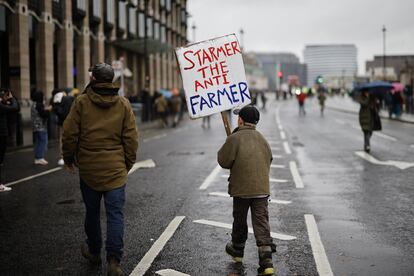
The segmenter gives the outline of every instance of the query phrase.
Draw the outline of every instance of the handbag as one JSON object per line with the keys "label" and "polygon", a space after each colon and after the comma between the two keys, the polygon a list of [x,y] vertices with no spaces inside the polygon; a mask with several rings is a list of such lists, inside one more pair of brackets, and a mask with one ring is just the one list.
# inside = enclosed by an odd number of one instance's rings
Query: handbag
{"label": "handbag", "polygon": [[380,117],[378,113],[375,109],[372,109],[371,112],[372,112],[373,124],[373,129],[371,130],[376,131],[380,131],[382,130],[382,126]]}

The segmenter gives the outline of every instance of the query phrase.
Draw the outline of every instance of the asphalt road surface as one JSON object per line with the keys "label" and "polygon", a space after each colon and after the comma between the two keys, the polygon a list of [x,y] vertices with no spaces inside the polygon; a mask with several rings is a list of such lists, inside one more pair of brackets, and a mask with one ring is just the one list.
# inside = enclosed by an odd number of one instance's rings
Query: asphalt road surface
{"label": "asphalt road surface", "polygon": [[[272,259],[279,275],[414,275],[413,231],[414,125],[384,120],[382,133],[373,135],[370,155],[362,154],[363,140],[357,115],[327,109],[324,117],[320,116],[316,99],[306,101],[306,116],[299,117],[295,99],[286,101],[270,102],[266,110],[261,110],[261,118],[258,127],[271,144],[274,159],[271,171],[271,200],[269,207],[271,230],[278,248]],[[232,200],[226,196],[228,171],[217,168],[216,153],[226,137],[220,116],[212,116],[210,129],[203,129],[200,121],[184,121],[178,128],[149,130],[141,134],[138,161],[152,159],[156,166],[152,168],[140,168],[130,174],[127,186],[127,201],[125,207],[125,246],[122,267],[126,275],[238,275],[255,275],[259,263],[253,234],[249,235],[243,266],[235,265],[224,251],[225,244],[231,239]],[[53,164],[41,168],[31,165],[33,152],[29,149],[6,155],[6,183],[12,184],[13,191],[0,194],[0,275],[105,275],[105,267],[90,267],[80,254],[80,245],[84,239],[83,228],[84,206],[80,195],[78,178],[70,175]],[[50,161],[56,159],[56,149],[53,145],[47,156]],[[105,220],[102,211],[102,226],[105,231]]]}

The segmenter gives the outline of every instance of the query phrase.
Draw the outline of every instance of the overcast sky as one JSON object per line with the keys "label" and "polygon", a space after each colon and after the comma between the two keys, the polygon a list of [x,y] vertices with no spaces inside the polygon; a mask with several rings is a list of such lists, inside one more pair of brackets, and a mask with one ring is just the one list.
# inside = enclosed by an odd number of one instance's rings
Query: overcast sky
{"label": "overcast sky", "polygon": [[358,50],[358,62],[359,72],[363,73],[365,69],[365,61],[373,58],[374,55],[382,55],[383,50],[382,37],[382,25],[387,27],[386,37],[387,54],[414,54],[414,0],[294,0],[188,0],[188,10],[191,15],[189,21],[189,41],[193,40],[192,24],[196,25],[196,40],[199,41],[235,32],[241,42],[239,31],[242,27],[244,31],[244,46],[246,51],[275,52],[294,52],[303,62],[303,48],[308,44],[342,43],[355,44]]}

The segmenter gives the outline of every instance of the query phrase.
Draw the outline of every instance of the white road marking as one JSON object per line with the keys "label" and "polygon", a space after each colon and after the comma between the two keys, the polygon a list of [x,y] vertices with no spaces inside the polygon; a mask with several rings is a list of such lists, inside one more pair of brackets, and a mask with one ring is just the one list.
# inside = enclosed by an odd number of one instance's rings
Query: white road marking
{"label": "white road marking", "polygon": [[[274,199],[270,198],[269,203],[279,204],[283,204],[284,205],[292,203],[291,201],[281,200]],[[231,196],[227,193],[223,192],[211,192],[210,191],[209,196],[214,196],[225,197],[229,198]]]}
{"label": "white road marking", "polygon": [[279,159],[284,158],[280,155],[273,155],[273,157],[272,155],[273,159]]}
{"label": "white road marking", "polygon": [[392,141],[394,141],[394,142],[398,140],[394,137],[384,134],[380,132],[373,132],[374,134],[375,135],[382,138]]}
{"label": "white road marking", "polygon": [[290,170],[293,177],[293,179],[295,183],[296,188],[304,188],[304,185],[301,177],[298,170],[297,165],[295,161],[290,161],[289,166],[290,166]]}
{"label": "white road marking", "polygon": [[148,138],[144,139],[143,138],[143,142],[146,142],[159,139],[167,136],[167,134],[165,133],[161,134]]}
{"label": "white road marking", "polygon": [[286,139],[286,135],[284,131],[281,131],[280,134],[282,140],[285,140]]}
{"label": "white road marking", "polygon": [[287,141],[286,140],[283,144],[285,152],[287,153],[285,154],[291,154],[292,153],[291,150]]}
{"label": "white road marking", "polygon": [[281,132],[283,130],[283,126],[280,124],[278,124],[278,127]]}
{"label": "white road marking", "polygon": [[343,121],[338,119],[335,119],[335,120],[337,123],[345,125],[347,123]]}
{"label": "white road marking", "polygon": [[394,166],[402,170],[414,167],[414,163],[407,162],[401,161],[388,160],[386,161],[381,161],[377,159],[371,155],[365,152],[361,151],[359,151],[355,152],[356,155],[373,164],[378,165]]}
{"label": "white road marking", "polygon": [[277,124],[280,125],[281,125],[279,113],[279,108],[277,108],[275,114],[275,119]]}
{"label": "white road marking", "polygon": [[281,179],[277,179],[271,178],[270,177],[269,182],[274,183],[287,183],[288,181],[289,180]]}
{"label": "white road marking", "polygon": [[269,145],[270,144],[274,144],[277,145],[281,143],[280,141],[272,140],[268,140]]}
{"label": "white road marking", "polygon": [[272,164],[271,163],[271,168],[285,168],[285,166],[284,165]]}
{"label": "white road marking", "polygon": [[204,181],[200,187],[198,188],[201,190],[205,190],[212,182],[216,177],[219,172],[220,172],[221,168],[218,164]]}
{"label": "white road marking", "polygon": [[177,271],[170,269],[162,269],[164,270],[160,270],[155,273],[162,276],[189,276],[191,275],[187,274]]}
{"label": "white road marking", "polygon": [[[228,229],[232,229],[232,224],[223,223],[219,222],[201,219],[202,220],[196,220],[192,222],[202,224],[218,227]],[[272,232],[271,233],[271,237],[274,238],[281,240],[294,240],[297,238],[294,236],[283,234]],[[250,227],[249,226],[248,231],[249,233],[253,233],[253,229]]]}
{"label": "white road marking", "polygon": [[35,178],[49,174],[57,171],[62,170],[62,167],[58,167],[51,169],[28,177],[27,177],[5,184],[5,186],[9,187],[19,183],[34,179]]}
{"label": "white road marking", "polygon": [[309,238],[313,254],[317,268],[317,270],[320,276],[333,276],[333,273],[323,245],[320,237],[315,219],[312,214],[305,214],[305,220],[307,228]]}
{"label": "white road marking", "polygon": [[282,149],[278,147],[277,147],[271,147],[272,152],[273,151],[278,151]]}
{"label": "white road marking", "polygon": [[411,145],[409,146],[413,148],[414,148],[414,144],[413,144]]}
{"label": "white road marking", "polygon": [[146,160],[140,161],[134,164],[130,171],[129,170],[128,174],[131,174],[137,170],[141,168],[153,168],[157,165],[155,163],[152,159],[148,159]]}
{"label": "white road marking", "polygon": [[170,223],[158,239],[152,246],[132,272],[129,276],[139,276],[144,275],[151,265],[154,260],[158,255],[175,232],[185,217],[186,216],[176,216]]}

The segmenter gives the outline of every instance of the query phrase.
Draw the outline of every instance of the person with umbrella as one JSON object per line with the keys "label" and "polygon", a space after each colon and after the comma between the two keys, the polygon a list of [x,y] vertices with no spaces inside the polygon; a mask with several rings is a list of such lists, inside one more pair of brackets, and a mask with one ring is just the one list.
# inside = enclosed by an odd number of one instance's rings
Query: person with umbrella
{"label": "person with umbrella", "polygon": [[381,130],[381,123],[380,118],[378,114],[378,109],[377,100],[375,96],[369,93],[369,89],[364,89],[361,91],[361,95],[358,101],[360,103],[359,120],[360,125],[362,130],[364,134],[364,148],[365,152],[369,153],[371,148],[370,147],[370,139],[374,130]]}

